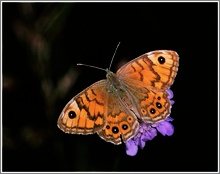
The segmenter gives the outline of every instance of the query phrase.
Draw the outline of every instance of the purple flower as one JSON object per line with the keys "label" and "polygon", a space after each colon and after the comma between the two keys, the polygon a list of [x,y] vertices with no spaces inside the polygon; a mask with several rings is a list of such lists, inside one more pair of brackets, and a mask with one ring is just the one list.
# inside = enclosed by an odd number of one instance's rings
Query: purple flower
{"label": "purple flower", "polygon": [[[174,128],[172,124],[169,122],[173,121],[173,117],[172,119],[169,115],[165,120],[155,123],[140,123],[139,128],[139,129],[134,137],[130,139],[125,143],[126,145],[126,151],[127,155],[131,156],[135,156],[137,154],[139,145],[142,150],[144,148],[146,141],[152,140],[153,138],[157,136],[157,131],[161,133],[164,137],[166,135],[171,136],[174,132]],[[173,93],[169,88],[166,92],[168,93],[168,98],[172,106],[174,103],[174,101],[170,99],[174,98],[173,97]]]}
{"label": "purple flower", "polygon": [[171,136],[174,132],[174,126],[168,121],[172,121],[174,119],[170,117],[166,117],[168,118],[164,121],[160,122],[157,123],[156,129],[164,136],[166,135]]}
{"label": "purple flower", "polygon": [[168,94],[168,98],[170,101],[170,104],[173,105],[174,104],[174,100],[171,100],[172,99],[174,95],[172,91],[173,90],[167,89],[166,91]]}

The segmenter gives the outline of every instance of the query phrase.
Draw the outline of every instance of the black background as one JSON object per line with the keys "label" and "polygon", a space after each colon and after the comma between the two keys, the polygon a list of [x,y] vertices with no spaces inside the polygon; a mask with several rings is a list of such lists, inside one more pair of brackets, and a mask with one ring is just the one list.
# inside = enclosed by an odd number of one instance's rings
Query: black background
{"label": "black background", "polygon": [[[3,121],[3,147],[3,171],[184,171],[217,171],[217,90],[218,59],[217,54],[218,23],[217,19],[218,3],[212,3],[31,3],[3,3]],[[150,51],[163,49],[174,50],[180,55],[180,65],[176,79],[172,87],[175,103],[172,108],[173,124],[175,128],[174,135],[170,137],[159,135],[151,141],[147,142],[143,150],[139,149],[138,154],[134,157],[127,156],[125,152],[125,144],[116,146],[101,139],[97,134],[85,136],[64,134],[57,126],[57,120],[65,104],[75,95],[86,87],[99,80],[105,78],[105,72],[87,67],[76,66],[77,63],[84,63],[104,68],[108,67],[115,48],[119,41],[121,42],[111,69],[114,73],[124,63],[135,58],[140,55]],[[68,70],[73,70],[73,85],[65,94],[61,92],[48,93],[46,89],[42,87],[45,81],[50,84],[51,90],[55,89]]]}

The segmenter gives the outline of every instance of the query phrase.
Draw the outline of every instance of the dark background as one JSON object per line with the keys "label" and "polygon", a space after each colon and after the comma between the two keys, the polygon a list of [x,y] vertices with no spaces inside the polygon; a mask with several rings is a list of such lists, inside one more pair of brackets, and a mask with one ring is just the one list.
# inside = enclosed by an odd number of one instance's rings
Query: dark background
{"label": "dark background", "polygon": [[[217,17],[218,3],[3,3],[3,113],[2,118],[3,124],[2,128],[3,132],[3,171],[217,171],[217,106],[217,75],[218,71],[217,42],[218,34]],[[76,94],[93,83],[105,77],[105,72],[87,67],[76,66],[77,63],[84,63],[104,68],[108,67],[115,48],[119,41],[121,42],[111,69],[114,73],[124,63],[135,58],[140,55],[150,51],[164,49],[176,50],[180,57],[180,66],[175,82],[171,88],[173,90],[175,103],[172,108],[173,124],[175,128],[174,135],[170,137],[159,135],[151,141],[147,142],[143,150],[139,149],[138,154],[134,157],[126,156],[124,144],[117,146],[102,140],[97,134],[85,136],[64,134],[57,126],[57,120],[65,104]]]}

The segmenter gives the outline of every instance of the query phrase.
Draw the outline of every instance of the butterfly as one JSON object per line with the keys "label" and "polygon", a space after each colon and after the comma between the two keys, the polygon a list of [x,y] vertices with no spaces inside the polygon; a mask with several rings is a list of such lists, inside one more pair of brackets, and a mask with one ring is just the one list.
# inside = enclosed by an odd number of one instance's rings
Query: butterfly
{"label": "butterfly", "polygon": [[77,134],[91,134],[96,133],[103,139],[116,145],[120,144],[134,137],[137,132],[140,123],[155,123],[166,119],[171,111],[171,105],[166,91],[173,83],[177,73],[179,64],[179,56],[175,51],[165,50],[157,50],[142,55],[132,60],[124,65],[115,73],[114,73],[107,69],[106,79],[98,81],[82,91],[70,100],[63,109],[58,119],[58,127],[66,133]]}

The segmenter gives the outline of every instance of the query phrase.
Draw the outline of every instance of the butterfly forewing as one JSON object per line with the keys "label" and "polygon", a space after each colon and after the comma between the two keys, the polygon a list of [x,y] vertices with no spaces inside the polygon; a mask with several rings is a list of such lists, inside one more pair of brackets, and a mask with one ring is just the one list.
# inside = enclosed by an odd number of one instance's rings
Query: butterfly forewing
{"label": "butterfly forewing", "polygon": [[102,80],[95,83],[86,89],[81,92],[70,100],[63,110],[58,120],[58,127],[62,130],[67,133],[86,134],[94,133],[100,129],[105,125],[106,117],[105,112],[106,114],[108,95],[108,91],[106,88],[107,81],[106,80]]}
{"label": "butterfly forewing", "polygon": [[132,81],[135,83],[141,83],[149,89],[155,90],[155,91],[168,89],[172,84],[177,73],[179,63],[178,62],[179,58],[177,53],[173,51],[163,50],[159,50],[161,51],[154,51],[144,54],[133,60],[129,62],[123,66],[117,71],[117,75],[121,80],[128,79],[128,81]]}

